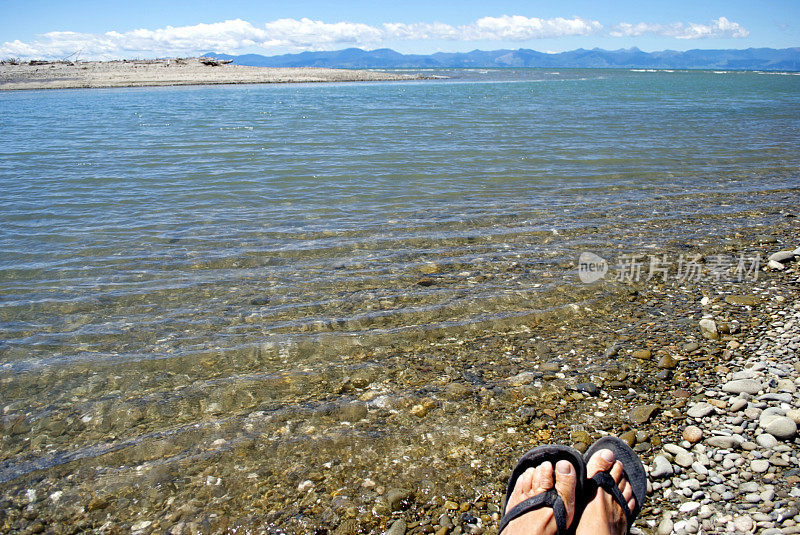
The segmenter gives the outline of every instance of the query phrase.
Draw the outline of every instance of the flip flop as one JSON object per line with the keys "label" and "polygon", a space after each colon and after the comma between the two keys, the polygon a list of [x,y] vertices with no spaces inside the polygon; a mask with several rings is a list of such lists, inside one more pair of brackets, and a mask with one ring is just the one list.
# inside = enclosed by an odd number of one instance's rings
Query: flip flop
{"label": "flip flop", "polygon": [[636,503],[632,512],[628,507],[627,502],[614,480],[608,472],[599,472],[587,481],[585,489],[587,499],[594,497],[597,487],[601,488],[613,497],[622,509],[626,517],[628,534],[645,501],[647,486],[647,475],[644,467],[638,455],[623,441],[615,437],[603,437],[595,442],[584,454],[585,463],[599,450],[608,449],[614,453],[615,459],[620,461],[623,466],[624,477],[632,487]]}
{"label": "flip flop", "polygon": [[[567,535],[573,533],[578,524],[582,506],[584,502],[583,486],[586,479],[586,467],[584,459],[578,451],[570,447],[558,445],[547,445],[534,448],[523,456],[513,470],[507,486],[506,498],[503,507],[503,516],[498,527],[498,535],[505,529],[510,522],[533,510],[548,507],[552,507],[558,530],[558,535]],[[555,469],[555,464],[561,460],[566,460],[572,464],[576,472],[575,513],[571,527],[567,527],[567,514],[565,504],[554,487],[521,502],[507,511],[508,502],[514,490],[517,480],[528,468],[535,467],[549,460]]]}

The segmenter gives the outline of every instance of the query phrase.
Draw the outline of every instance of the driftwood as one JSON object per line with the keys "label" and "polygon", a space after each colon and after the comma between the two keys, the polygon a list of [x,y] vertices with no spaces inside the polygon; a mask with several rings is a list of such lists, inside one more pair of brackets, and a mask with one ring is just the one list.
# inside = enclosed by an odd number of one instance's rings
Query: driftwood
{"label": "driftwood", "polygon": [[208,57],[202,57],[198,60],[203,64],[209,66],[218,66],[228,64],[234,60],[228,59],[220,59]]}

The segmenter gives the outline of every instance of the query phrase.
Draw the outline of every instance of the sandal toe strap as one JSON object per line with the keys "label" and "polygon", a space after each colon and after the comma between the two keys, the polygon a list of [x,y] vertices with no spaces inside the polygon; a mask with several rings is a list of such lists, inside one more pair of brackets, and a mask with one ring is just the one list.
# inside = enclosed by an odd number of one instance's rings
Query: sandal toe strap
{"label": "sandal toe strap", "polygon": [[509,510],[502,519],[498,528],[498,535],[505,529],[510,522],[531,511],[542,508],[548,507],[552,508],[558,531],[558,535],[565,535],[567,532],[567,514],[565,505],[562,499],[558,494],[555,489],[550,489],[545,492],[524,500]]}

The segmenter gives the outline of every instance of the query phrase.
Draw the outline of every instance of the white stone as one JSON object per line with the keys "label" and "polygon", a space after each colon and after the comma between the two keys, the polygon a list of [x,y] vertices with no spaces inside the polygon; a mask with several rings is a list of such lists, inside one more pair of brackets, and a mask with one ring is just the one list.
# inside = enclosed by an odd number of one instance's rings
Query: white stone
{"label": "white stone", "polygon": [[769,260],[767,264],[767,265],[770,269],[775,270],[781,271],[785,269],[785,267],[783,263],[772,260]]}
{"label": "white stone", "polygon": [[723,385],[723,391],[730,393],[740,394],[742,393],[755,394],[759,392],[763,387],[762,383],[754,379],[739,379],[737,380],[733,380],[728,382]]}
{"label": "white stone", "polygon": [[711,339],[715,339],[720,338],[717,329],[716,324],[713,319],[704,318],[699,321],[699,325],[701,333],[704,338]]}
{"label": "white stone", "polygon": [[741,516],[733,519],[733,523],[736,531],[744,533],[748,533],[752,530],[754,526],[754,522],[750,516]]}
{"label": "white stone", "polygon": [[650,474],[651,478],[659,478],[672,476],[674,474],[674,470],[670,462],[662,455],[657,455],[654,459],[652,468]]}
{"label": "white stone", "polygon": [[783,263],[793,260],[795,256],[795,251],[782,250],[772,254],[768,258],[769,261],[773,261]]}
{"label": "white stone", "polygon": [[778,440],[773,436],[769,434],[765,433],[756,437],[756,441],[761,447],[766,448],[773,448],[778,445]]}
{"label": "white stone", "polygon": [[701,475],[707,476],[708,474],[708,468],[701,463],[702,462],[694,461],[691,466],[693,471],[698,474]]}
{"label": "white stone", "polygon": [[701,418],[707,416],[715,411],[715,407],[709,403],[705,402],[699,402],[694,405],[687,411],[687,415],[693,418]]}
{"label": "white stone", "polygon": [[769,468],[770,464],[768,460],[764,459],[756,459],[750,462],[750,467],[752,472],[758,473],[762,473],[766,472]]}
{"label": "white stone", "polygon": [[797,424],[789,418],[785,417],[777,417],[768,422],[769,423],[763,427],[765,431],[776,438],[782,440],[792,439],[797,433]]}
{"label": "white stone", "polygon": [[697,502],[684,502],[679,508],[680,513],[690,513],[700,508],[701,504]]}
{"label": "white stone", "polygon": [[664,515],[658,526],[656,531],[657,535],[669,535],[672,533],[674,525],[672,521],[668,515]]}

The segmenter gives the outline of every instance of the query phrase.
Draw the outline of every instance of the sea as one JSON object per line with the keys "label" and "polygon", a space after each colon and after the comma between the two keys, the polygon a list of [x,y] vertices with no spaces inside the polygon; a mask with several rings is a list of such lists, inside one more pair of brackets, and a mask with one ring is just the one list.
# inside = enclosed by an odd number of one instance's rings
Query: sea
{"label": "sea", "polygon": [[[410,72],[427,79],[393,82],[280,84],[0,92],[0,404],[6,432],[0,453],[0,486],[47,475],[58,482],[75,475],[74,491],[100,488],[99,476],[81,475],[87,466],[99,473],[132,474],[144,464],[195,459],[206,429],[218,429],[213,440],[232,443],[231,419],[317,404],[355,400],[346,380],[364,367],[372,370],[360,389],[380,383],[381,356],[386,349],[461,337],[480,330],[513,327],[595,297],[578,275],[578,257],[587,251],[613,262],[620,255],[667,251],[725,234],[727,229],[767,224],[765,213],[800,200],[800,75],[776,72],[537,69],[454,69]],[[273,431],[299,443],[322,431],[275,426]],[[143,444],[157,452],[124,457]]]}

